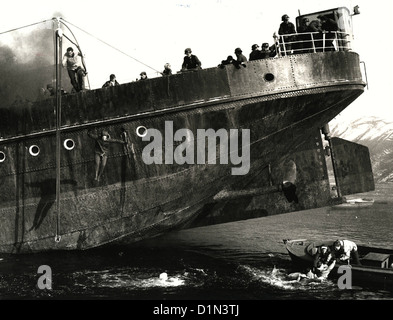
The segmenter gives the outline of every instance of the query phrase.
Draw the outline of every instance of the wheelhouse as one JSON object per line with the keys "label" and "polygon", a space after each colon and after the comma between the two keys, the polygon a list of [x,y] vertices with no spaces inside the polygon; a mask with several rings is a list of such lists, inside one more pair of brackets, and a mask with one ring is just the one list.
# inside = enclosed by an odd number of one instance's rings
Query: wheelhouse
{"label": "wheelhouse", "polygon": [[[339,8],[331,9],[308,14],[303,15],[299,15],[296,19],[296,29],[299,30],[303,19],[307,18],[311,24],[312,21],[319,20],[318,17],[322,15],[330,19],[331,19],[337,23],[338,29],[335,33],[335,37],[333,43],[336,51],[351,51],[352,49],[351,43],[353,39],[352,15],[347,7],[339,7]],[[313,33],[313,39],[318,37],[315,33]],[[359,13],[355,7],[355,14]]]}

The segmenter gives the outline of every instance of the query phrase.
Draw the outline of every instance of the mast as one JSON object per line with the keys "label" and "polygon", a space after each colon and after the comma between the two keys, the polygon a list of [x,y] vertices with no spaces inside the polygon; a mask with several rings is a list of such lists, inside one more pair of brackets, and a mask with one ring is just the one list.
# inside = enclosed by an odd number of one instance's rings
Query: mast
{"label": "mast", "polygon": [[60,133],[61,121],[61,69],[62,65],[61,61],[62,57],[62,31],[60,27],[60,23],[58,17],[57,19],[58,27],[55,32],[56,34],[56,49],[55,47],[56,55],[56,118],[56,212],[57,216],[56,231],[55,241],[59,243],[61,238],[60,233],[60,215],[61,211],[60,202],[60,196],[61,162],[60,155],[61,137]]}

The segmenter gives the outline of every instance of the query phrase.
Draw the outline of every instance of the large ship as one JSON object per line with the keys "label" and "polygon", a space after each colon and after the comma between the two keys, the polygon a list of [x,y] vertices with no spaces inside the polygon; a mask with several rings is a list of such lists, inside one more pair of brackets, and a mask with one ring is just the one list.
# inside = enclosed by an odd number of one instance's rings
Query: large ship
{"label": "large ship", "polygon": [[[299,29],[302,19],[317,20],[317,16],[324,15],[337,22],[338,30],[326,33],[304,32],[296,35],[289,41],[277,34],[274,57],[249,61],[242,66],[230,65],[185,72],[103,88],[62,95],[61,80],[62,37],[68,33],[56,27],[52,30],[55,41],[55,95],[34,100],[3,98],[0,111],[0,253],[23,253],[53,250],[81,250],[107,245],[130,243],[175,230],[315,208],[339,203],[344,195],[373,190],[374,186],[369,153],[366,147],[330,136],[327,124],[364,92],[365,85],[358,54],[352,50],[352,12],[342,7],[298,16],[295,21]],[[103,137],[107,139],[107,147],[100,153]],[[65,23],[57,18],[53,25]],[[333,46],[327,46],[330,38]]]}

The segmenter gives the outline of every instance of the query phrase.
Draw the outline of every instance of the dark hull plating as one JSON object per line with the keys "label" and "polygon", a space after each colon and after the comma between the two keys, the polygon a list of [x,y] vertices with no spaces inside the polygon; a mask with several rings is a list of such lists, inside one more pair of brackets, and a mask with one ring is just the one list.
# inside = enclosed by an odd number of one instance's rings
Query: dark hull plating
{"label": "dark hull plating", "polygon": [[[61,149],[60,243],[54,241],[57,221],[55,184],[56,178],[54,99],[43,100],[31,105],[1,111],[1,132],[0,151],[4,152],[5,159],[0,166],[1,185],[0,190],[0,251],[13,253],[52,250],[85,249],[119,241],[132,242],[176,229],[189,227],[213,210],[223,210],[226,202],[217,203],[214,198],[220,191],[279,185],[282,181],[284,172],[282,165],[290,156],[302,153],[297,170],[302,179],[299,184],[299,205],[289,204],[279,192],[266,198],[248,197],[247,203],[266,201],[254,216],[280,213],[326,205],[330,199],[327,173],[322,164],[320,139],[316,132],[344,109],[362,93],[364,88],[359,67],[358,54],[349,52],[328,52],[254,61],[239,70],[230,65],[226,69],[214,68],[126,84],[117,87],[89,91],[62,97],[61,140],[72,139],[75,143],[73,150]],[[173,121],[174,130],[185,128],[190,129],[196,138],[197,129],[250,129],[251,168],[247,175],[231,175],[232,164],[208,164],[189,165],[145,164],[142,160],[142,150],[148,144],[135,134],[137,126],[157,129],[164,133],[165,121]],[[113,138],[121,139],[121,132],[127,131],[131,145],[127,148],[120,144],[112,144],[103,177],[99,183],[94,181],[94,142],[86,132],[108,130]],[[39,155],[31,156],[29,147],[39,146]],[[248,216],[237,216],[231,220],[242,220]]]}

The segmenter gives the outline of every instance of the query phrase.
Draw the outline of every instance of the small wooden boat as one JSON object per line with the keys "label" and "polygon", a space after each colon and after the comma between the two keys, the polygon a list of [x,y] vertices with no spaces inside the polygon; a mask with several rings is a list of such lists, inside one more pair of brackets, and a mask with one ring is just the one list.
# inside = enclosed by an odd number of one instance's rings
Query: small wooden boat
{"label": "small wooden boat", "polygon": [[[379,287],[381,286],[385,289],[393,290],[393,249],[388,249],[358,245],[358,251],[361,265],[350,265],[352,273],[352,284],[358,285],[365,284],[372,286],[376,285]],[[311,268],[313,265],[313,260],[312,249],[317,248],[323,244],[331,248],[333,246],[334,240],[321,241],[316,241],[305,239],[299,239],[295,240],[284,240],[285,245],[291,259],[296,267],[307,268]],[[337,261],[334,268],[328,278],[336,278],[344,274],[345,272],[338,273],[338,267],[349,264]]]}
{"label": "small wooden boat", "polygon": [[357,209],[370,208],[374,203],[374,199],[366,198],[357,198],[355,199],[345,199],[342,204],[337,205],[331,207],[334,209]]}

